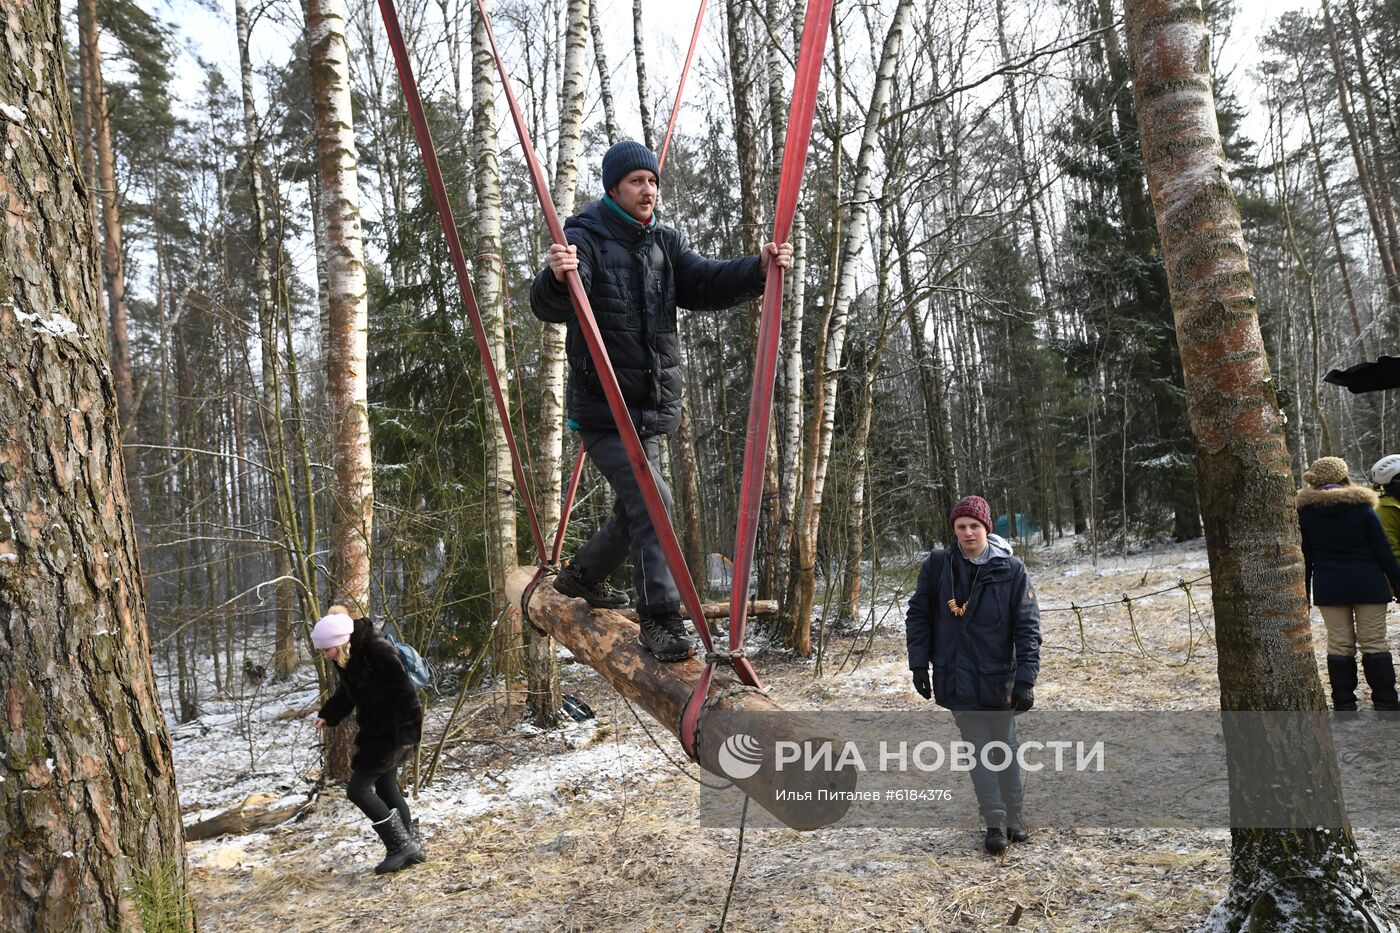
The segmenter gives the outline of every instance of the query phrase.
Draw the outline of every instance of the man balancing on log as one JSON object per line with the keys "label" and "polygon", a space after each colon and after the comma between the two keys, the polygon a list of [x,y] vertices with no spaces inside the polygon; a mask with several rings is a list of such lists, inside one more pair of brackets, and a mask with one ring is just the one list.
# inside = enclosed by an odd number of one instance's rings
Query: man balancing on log
{"label": "man balancing on log", "polygon": [[697,310],[721,310],[762,295],[769,264],[791,266],[791,244],[765,244],[759,255],[725,260],[708,259],[691,249],[683,235],[654,217],[659,194],[659,164],[653,151],[628,139],[612,145],[602,160],[604,196],[564,222],[568,245],[553,244],[532,288],[531,305],[536,318],[553,323],[567,323],[568,427],[579,432],[583,447],[611,486],[616,496],[611,519],[586,542],[555,578],[554,589],[567,596],[584,598],[590,606],[617,609],[627,605],[627,596],[609,585],[606,578],[630,557],[633,570],[642,646],[660,661],[683,661],[694,652],[682,618],[679,594],[631,467],[566,289],[566,274],[577,270],[594,313],[612,367],[669,516],[672,508],[671,493],[659,469],[660,439],[679,425],[683,382],[676,306]]}

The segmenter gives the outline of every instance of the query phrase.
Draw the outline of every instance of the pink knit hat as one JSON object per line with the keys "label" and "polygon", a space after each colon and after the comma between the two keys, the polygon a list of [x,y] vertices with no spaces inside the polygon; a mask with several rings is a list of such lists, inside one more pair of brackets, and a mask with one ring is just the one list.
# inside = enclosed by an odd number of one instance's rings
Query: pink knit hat
{"label": "pink knit hat", "polygon": [[312,631],[311,638],[315,648],[324,649],[335,647],[348,642],[354,627],[354,622],[348,615],[341,613],[333,613],[324,617],[317,622]]}
{"label": "pink knit hat", "polygon": [[976,496],[967,496],[957,502],[950,516],[950,524],[955,522],[961,517],[968,517],[980,522],[989,533],[993,530],[990,506],[983,498]]}

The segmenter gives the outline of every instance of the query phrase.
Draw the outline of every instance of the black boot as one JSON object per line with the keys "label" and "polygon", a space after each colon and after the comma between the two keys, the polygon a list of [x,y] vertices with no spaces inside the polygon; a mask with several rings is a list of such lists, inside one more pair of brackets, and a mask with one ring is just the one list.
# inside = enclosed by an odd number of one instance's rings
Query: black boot
{"label": "black boot", "polygon": [[375,868],[376,875],[397,872],[423,854],[410,832],[403,824],[399,810],[392,810],[388,818],[372,825],[386,847],[386,856]]}
{"label": "black boot", "polygon": [[553,582],[554,589],[563,595],[571,597],[582,598],[593,608],[619,609],[627,606],[630,600],[625,593],[614,588],[605,580],[594,583],[587,582],[578,574],[571,564],[565,566],[556,576]]}
{"label": "black boot", "polygon": [[640,620],[640,631],[639,644],[660,661],[671,662],[684,660],[692,655],[694,649],[691,639],[687,636],[683,620],[678,613],[669,613],[664,615],[652,618],[645,617]]}
{"label": "black boot", "polygon": [[409,858],[410,863],[415,864],[425,862],[428,856],[428,851],[422,837],[419,820],[414,817],[410,822],[410,834],[414,842],[418,848],[418,855]]}
{"label": "black boot", "polygon": [[[1395,671],[1391,652],[1375,652],[1362,654],[1362,666],[1367,683],[1370,687],[1374,709],[1379,713],[1393,713],[1400,710],[1400,696],[1397,696]],[[1382,718],[1396,718],[1393,716],[1386,716]]]}
{"label": "black boot", "polygon": [[1023,843],[1028,841],[1029,835],[1028,829],[1023,816],[1019,810],[1009,808],[1006,819],[1006,834],[1010,843]]}
{"label": "black boot", "polygon": [[996,856],[1001,855],[1008,847],[1009,843],[1006,831],[1004,814],[990,814],[986,817],[987,827],[984,842],[984,848],[990,854]]}
{"label": "black boot", "polygon": [[1328,654],[1327,658],[1328,674],[1334,711],[1339,714],[1355,713],[1357,709],[1357,700],[1354,692],[1359,681],[1355,656],[1343,656]]}

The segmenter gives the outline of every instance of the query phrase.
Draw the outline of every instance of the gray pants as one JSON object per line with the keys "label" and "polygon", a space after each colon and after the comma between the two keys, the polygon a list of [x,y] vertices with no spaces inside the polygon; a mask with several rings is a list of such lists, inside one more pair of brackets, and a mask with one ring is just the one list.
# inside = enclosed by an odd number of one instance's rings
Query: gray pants
{"label": "gray pants", "polygon": [[[581,436],[585,449],[597,468],[607,480],[616,496],[611,519],[582,546],[571,563],[584,581],[595,582],[605,579],[630,557],[633,569],[637,612],[644,617],[657,617],[680,611],[679,594],[626,454],[625,446],[617,432],[582,430]],[[660,437],[654,436],[641,440],[653,477],[669,516],[672,512],[671,492],[659,469]]]}
{"label": "gray pants", "polygon": [[[982,818],[1001,819],[1007,812],[1019,813],[1022,807],[1023,793],[1019,765],[1014,756],[1019,744],[1013,712],[960,712],[953,714],[963,739],[976,747],[976,760],[971,776]],[[1003,742],[1012,751],[1007,768],[994,770],[983,765],[982,749],[990,742]],[[993,749],[988,757],[993,765],[999,766],[1007,755],[1004,749]]]}

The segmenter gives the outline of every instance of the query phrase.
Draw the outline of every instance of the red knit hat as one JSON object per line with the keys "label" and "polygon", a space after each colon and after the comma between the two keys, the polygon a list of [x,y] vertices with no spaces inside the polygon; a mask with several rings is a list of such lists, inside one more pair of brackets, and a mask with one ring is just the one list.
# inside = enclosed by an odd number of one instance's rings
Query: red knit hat
{"label": "red knit hat", "polygon": [[968,517],[980,522],[989,533],[993,530],[991,512],[990,507],[986,500],[978,496],[968,496],[959,500],[952,511],[950,518],[950,523],[955,523],[960,517]]}

